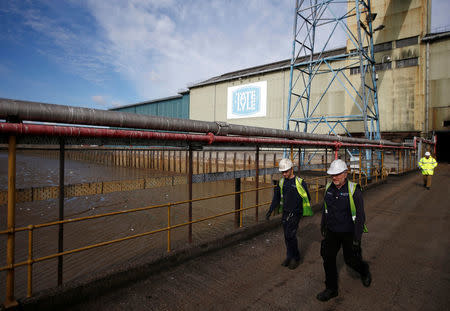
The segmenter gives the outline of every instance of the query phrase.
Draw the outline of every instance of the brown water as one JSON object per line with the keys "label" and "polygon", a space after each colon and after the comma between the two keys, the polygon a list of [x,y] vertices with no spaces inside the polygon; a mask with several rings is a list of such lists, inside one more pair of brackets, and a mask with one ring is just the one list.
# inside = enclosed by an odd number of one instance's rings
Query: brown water
{"label": "brown water", "polygon": [[[87,278],[91,274],[115,265],[145,262],[163,256],[167,251],[167,231],[148,236],[97,248],[79,253],[64,256],[64,281]],[[64,225],[64,249],[68,250],[166,227],[168,222],[168,208],[165,207],[84,221]],[[65,199],[64,208],[65,219],[74,218],[181,201],[188,199],[188,184],[166,187]],[[106,166],[69,160],[65,162],[65,184],[111,180],[127,180],[145,177],[166,175],[171,173],[145,169],[138,169]],[[59,161],[55,159],[45,159],[40,157],[19,154],[17,158],[16,188],[48,186],[58,185],[59,177]],[[58,219],[58,200],[49,200],[21,203],[16,205],[16,227],[24,227],[29,225],[54,221]],[[201,222],[193,225],[193,241],[197,242],[210,240],[235,230],[234,214]],[[192,203],[194,220],[234,210],[234,195],[197,202]],[[49,255],[57,252],[58,238],[58,226],[34,230],[33,258]],[[57,259],[51,259],[33,265],[33,292],[57,285]],[[193,185],[193,197],[198,198],[234,192],[234,180]],[[28,232],[16,233],[16,243],[15,262],[26,261],[28,254]],[[188,245],[188,226],[171,230],[171,249],[175,250]],[[182,204],[171,207],[171,226],[188,221],[188,204]],[[18,267],[16,271],[16,297],[26,296],[26,267]],[[7,189],[7,154],[0,153],[0,188]],[[255,209],[243,212],[243,226],[255,224]],[[0,266],[6,265],[6,235],[0,240]],[[244,194],[244,208],[255,204],[255,192]],[[272,190],[262,190],[259,195],[259,203],[271,201]],[[0,206],[0,229],[6,229],[6,206]],[[4,300],[6,272],[0,272],[0,299]],[[269,206],[259,207],[260,221]],[[254,183],[243,183],[242,189],[254,188]]]}

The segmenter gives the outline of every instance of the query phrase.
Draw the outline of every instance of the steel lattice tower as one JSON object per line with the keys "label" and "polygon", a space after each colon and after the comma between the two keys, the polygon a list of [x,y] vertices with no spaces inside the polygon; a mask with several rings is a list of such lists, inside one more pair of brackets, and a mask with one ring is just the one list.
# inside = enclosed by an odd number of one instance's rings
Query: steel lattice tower
{"label": "steel lattice tower", "polygon": [[[366,138],[371,139],[380,139],[380,131],[375,67],[373,44],[373,34],[372,23],[376,15],[371,13],[370,0],[355,0],[351,1],[335,0],[296,0],[289,88],[288,106],[286,121],[286,129],[313,133],[316,132],[337,134],[338,126],[342,127],[346,134],[350,135],[349,125],[356,132],[364,131]],[[346,35],[347,45],[345,52],[338,50],[330,50],[330,42],[334,36],[342,36]],[[346,94],[340,101],[333,98],[330,89],[336,90],[338,88]],[[350,105],[352,110],[346,111]]]}

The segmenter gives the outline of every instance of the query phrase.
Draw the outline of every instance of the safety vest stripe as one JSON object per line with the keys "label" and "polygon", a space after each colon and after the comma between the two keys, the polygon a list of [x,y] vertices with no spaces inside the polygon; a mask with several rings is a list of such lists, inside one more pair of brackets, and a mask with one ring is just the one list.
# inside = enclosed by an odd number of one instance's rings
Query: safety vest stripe
{"label": "safety vest stripe", "polygon": [[[306,190],[302,187],[302,179],[296,176],[295,178],[297,190],[302,199],[303,211],[303,216],[312,216],[313,214],[308,197]],[[279,179],[280,195],[280,203],[279,212],[281,213],[283,209],[283,190],[284,178]]]}
{"label": "safety vest stripe", "polygon": [[437,165],[437,163],[435,159],[431,157],[428,159],[427,160],[424,156],[423,158],[421,158],[418,165],[421,170],[423,175],[433,175],[434,173],[434,169]]}
{"label": "safety vest stripe", "polygon": [[[355,223],[356,221],[356,207],[354,202],[353,195],[356,189],[357,184],[349,181],[348,182],[349,196],[350,208],[353,222]],[[325,189],[325,196],[327,191],[331,184],[331,182],[328,182]],[[328,213],[327,206],[327,205],[324,198],[324,203],[325,213]],[[367,227],[364,223],[363,228],[363,232],[367,233],[368,231]]]}

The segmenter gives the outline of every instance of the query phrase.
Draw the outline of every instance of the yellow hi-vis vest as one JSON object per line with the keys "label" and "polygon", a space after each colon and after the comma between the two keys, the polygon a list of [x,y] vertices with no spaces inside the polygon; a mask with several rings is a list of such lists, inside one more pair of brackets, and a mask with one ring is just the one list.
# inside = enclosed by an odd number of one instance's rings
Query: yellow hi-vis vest
{"label": "yellow hi-vis vest", "polygon": [[[353,195],[356,189],[357,184],[349,181],[348,182],[349,198],[350,204],[350,208],[353,222],[355,223],[356,219],[356,209],[355,204],[353,199]],[[364,223],[363,230],[363,232],[367,233],[369,231]],[[325,189],[325,194],[331,184],[331,182],[328,182]],[[325,213],[328,213],[327,209],[327,205],[324,199],[324,203]]]}
{"label": "yellow hi-vis vest", "polygon": [[[302,179],[296,176],[295,178],[296,186],[298,192],[302,199],[303,211],[303,216],[312,216],[313,214],[308,197],[306,190],[302,187]],[[283,201],[284,203],[283,194],[283,190],[284,178],[279,179],[280,195],[280,201],[279,212],[281,213],[283,209]]]}
{"label": "yellow hi-vis vest", "polygon": [[418,164],[420,169],[421,169],[423,175],[433,175],[434,173],[434,169],[437,165],[437,164],[436,160],[432,157],[431,156],[427,159],[426,157],[422,157],[419,162]]}

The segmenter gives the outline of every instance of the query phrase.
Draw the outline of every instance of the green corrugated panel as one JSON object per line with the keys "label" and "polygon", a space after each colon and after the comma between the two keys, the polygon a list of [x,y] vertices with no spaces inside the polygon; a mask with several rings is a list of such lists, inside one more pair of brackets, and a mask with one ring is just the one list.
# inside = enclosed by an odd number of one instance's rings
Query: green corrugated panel
{"label": "green corrugated panel", "polygon": [[137,105],[129,107],[116,108],[111,110],[117,111],[136,113],[140,114],[167,117],[180,118],[189,119],[189,102],[190,98],[189,94],[183,94],[182,97],[175,98],[158,101],[153,101],[150,103],[144,103]]}

